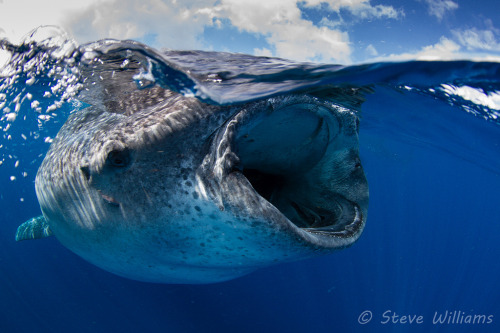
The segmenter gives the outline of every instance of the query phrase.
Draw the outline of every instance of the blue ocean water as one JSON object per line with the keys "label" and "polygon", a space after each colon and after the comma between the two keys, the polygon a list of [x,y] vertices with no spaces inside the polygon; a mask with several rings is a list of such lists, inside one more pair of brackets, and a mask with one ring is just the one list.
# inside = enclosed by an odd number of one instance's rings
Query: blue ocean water
{"label": "blue ocean water", "polygon": [[[498,198],[500,191],[500,64],[483,62],[428,62],[382,63],[351,66],[304,64],[281,60],[223,53],[158,51],[134,42],[109,41],[79,46],[58,32],[42,32],[32,35],[22,46],[0,44],[5,60],[0,70],[0,215],[0,332],[393,332],[498,332],[500,328],[500,244],[500,214]],[[360,118],[360,154],[370,188],[370,204],[367,225],[359,241],[350,248],[323,257],[269,267],[231,281],[207,285],[166,285],[142,283],[115,276],[86,262],[65,248],[53,237],[35,241],[15,243],[14,234],[19,224],[40,213],[34,189],[36,171],[51,141],[66,118],[97,98],[89,88],[88,60],[103,54],[130,54],[144,66],[143,76],[135,78],[138,87],[157,84],[191,95],[213,104],[230,104],[298,91],[313,91],[357,112]],[[93,66],[91,74],[103,75],[105,69]]]}

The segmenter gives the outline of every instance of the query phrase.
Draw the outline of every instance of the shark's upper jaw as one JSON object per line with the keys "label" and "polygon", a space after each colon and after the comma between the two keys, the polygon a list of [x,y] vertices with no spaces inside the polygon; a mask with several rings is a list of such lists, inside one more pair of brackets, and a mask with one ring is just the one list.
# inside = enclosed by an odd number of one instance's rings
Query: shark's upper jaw
{"label": "shark's upper jaw", "polygon": [[268,104],[266,110],[243,112],[232,119],[233,124],[227,127],[226,138],[232,142],[232,148],[236,156],[229,161],[232,169],[227,172],[241,174],[245,178],[239,177],[243,186],[251,187],[255,194],[263,198],[280,212],[292,231],[296,233],[302,240],[316,247],[327,248],[339,248],[351,245],[358,239],[365,225],[368,197],[368,188],[358,155],[357,146],[357,133],[348,127],[356,126],[356,116],[351,113],[340,119],[331,107],[312,98],[304,97],[298,100],[283,101]]}

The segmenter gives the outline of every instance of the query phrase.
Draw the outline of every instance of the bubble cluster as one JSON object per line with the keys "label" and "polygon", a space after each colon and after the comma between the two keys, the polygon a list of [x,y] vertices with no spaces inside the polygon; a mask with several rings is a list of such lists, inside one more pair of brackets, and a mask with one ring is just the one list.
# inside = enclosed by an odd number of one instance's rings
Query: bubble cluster
{"label": "bubble cluster", "polygon": [[82,87],[78,65],[79,52],[77,44],[63,31],[55,27],[41,27],[28,34],[19,45],[14,45],[6,40],[0,40],[0,165],[6,166],[11,164],[5,162],[15,156],[14,167],[16,174],[9,177],[12,181],[25,177],[30,173],[26,168],[32,163],[38,161],[39,157],[49,146],[44,143],[49,143],[68,114],[74,109],[82,104],[73,99]]}

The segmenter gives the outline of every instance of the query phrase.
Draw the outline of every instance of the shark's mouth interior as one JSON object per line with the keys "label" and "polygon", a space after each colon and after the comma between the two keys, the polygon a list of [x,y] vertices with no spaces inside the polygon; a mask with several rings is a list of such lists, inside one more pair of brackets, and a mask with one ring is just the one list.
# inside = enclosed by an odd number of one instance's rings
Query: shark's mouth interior
{"label": "shark's mouth interior", "polygon": [[329,147],[340,134],[340,122],[325,107],[314,104],[293,104],[279,109],[261,113],[240,125],[237,131],[235,146],[239,160],[238,169],[246,178],[258,194],[272,204],[290,221],[297,227],[312,233],[345,238],[359,236],[363,226],[363,216],[358,204],[347,199],[342,193],[342,189],[336,188],[329,168],[330,160],[329,155],[335,153],[335,149]]}

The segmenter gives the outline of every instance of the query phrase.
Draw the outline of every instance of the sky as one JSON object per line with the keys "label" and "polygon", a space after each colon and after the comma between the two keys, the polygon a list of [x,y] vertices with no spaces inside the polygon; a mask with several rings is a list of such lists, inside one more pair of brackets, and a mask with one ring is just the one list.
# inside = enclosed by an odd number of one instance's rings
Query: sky
{"label": "sky", "polygon": [[381,61],[474,59],[500,61],[500,7],[497,0],[305,0],[91,0],[84,1],[61,0],[0,0],[0,37],[18,43],[33,29],[41,25],[58,25],[80,44],[105,38],[132,39],[142,42],[158,49],[195,49],[236,52],[258,55],[275,56],[294,60],[328,63],[351,64]]}

